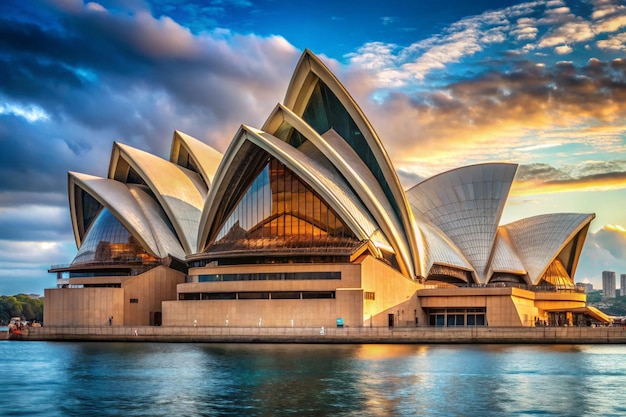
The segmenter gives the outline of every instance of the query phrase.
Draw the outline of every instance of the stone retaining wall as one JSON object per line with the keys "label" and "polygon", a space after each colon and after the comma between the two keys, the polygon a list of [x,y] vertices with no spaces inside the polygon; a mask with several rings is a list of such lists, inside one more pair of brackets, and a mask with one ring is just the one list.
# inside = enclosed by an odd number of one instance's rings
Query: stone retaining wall
{"label": "stone retaining wall", "polygon": [[47,326],[38,328],[30,328],[18,339],[28,341],[120,341],[143,342],[188,342],[269,343],[454,343],[547,344],[617,344],[626,343],[626,329],[619,327],[542,327],[538,328],[524,327],[435,328],[429,327],[410,327],[404,328],[366,327],[326,328],[314,327],[196,327],[108,326],[86,327],[64,327]]}

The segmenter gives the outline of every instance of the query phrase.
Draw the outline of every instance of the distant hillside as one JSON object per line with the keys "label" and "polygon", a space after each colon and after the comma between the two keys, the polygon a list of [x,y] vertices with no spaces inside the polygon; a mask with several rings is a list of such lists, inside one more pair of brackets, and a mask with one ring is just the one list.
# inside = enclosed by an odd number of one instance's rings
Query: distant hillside
{"label": "distant hillside", "polygon": [[587,304],[597,308],[603,312],[609,315],[614,316],[626,316],[626,296],[622,296],[602,301],[602,290],[597,290],[591,292],[587,294]]}
{"label": "distant hillside", "polygon": [[43,321],[43,298],[36,296],[21,294],[11,296],[0,296],[0,325],[7,325],[12,317],[20,317],[27,321]]}

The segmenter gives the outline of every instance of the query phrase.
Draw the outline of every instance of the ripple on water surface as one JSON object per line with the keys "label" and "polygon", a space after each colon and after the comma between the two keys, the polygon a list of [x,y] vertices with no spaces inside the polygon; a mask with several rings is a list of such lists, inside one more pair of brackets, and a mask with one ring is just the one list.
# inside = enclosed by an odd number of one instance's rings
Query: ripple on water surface
{"label": "ripple on water surface", "polygon": [[179,416],[302,416],[406,416],[410,415],[439,416],[620,416],[626,414],[626,408],[618,395],[626,384],[626,349],[620,346],[411,345],[320,345],[87,343],[11,342],[2,340],[0,347],[3,363],[0,414],[8,416],[81,416],[85,415],[136,416],[174,415]]}

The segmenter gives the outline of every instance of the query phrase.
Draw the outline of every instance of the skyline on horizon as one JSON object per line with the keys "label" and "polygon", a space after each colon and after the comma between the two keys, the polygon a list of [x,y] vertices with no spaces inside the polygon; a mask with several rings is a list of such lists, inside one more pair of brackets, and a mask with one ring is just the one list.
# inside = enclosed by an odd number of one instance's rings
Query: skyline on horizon
{"label": "skyline on horizon", "polygon": [[380,137],[406,189],[431,176],[460,166],[488,162],[513,162],[519,165],[501,224],[539,214],[559,212],[595,213],[574,281],[590,282],[600,289],[604,269],[626,274],[626,133],[626,7],[617,1],[481,1],[470,4],[455,0],[445,8],[395,0],[357,9],[357,2],[316,2],[315,7],[280,1],[121,1],[40,0],[26,6],[18,0],[6,1],[0,27],[0,80],[0,168],[0,294],[37,293],[56,285],[55,276],[46,272],[51,265],[70,263],[76,253],[67,200],[67,171],[105,176],[114,140],[167,158],[173,130],[183,131],[224,153],[241,123],[260,128],[276,103],[281,102],[300,53],[308,47],[328,65],[358,103]]}

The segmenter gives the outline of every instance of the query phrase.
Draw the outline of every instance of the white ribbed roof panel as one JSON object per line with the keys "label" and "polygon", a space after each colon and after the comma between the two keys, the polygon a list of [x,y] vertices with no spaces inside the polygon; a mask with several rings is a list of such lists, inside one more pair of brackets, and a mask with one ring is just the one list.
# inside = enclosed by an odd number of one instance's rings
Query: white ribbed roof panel
{"label": "white ribbed roof panel", "polygon": [[422,236],[422,249],[424,252],[424,259],[425,275],[432,268],[433,264],[438,264],[455,267],[473,272],[473,268],[469,262],[463,255],[459,249],[450,241],[446,239],[442,232],[435,227],[424,222],[419,222],[418,227]]}
{"label": "white ribbed roof panel", "polygon": [[460,168],[437,175],[422,182],[407,191],[407,198],[416,215],[437,226],[462,252],[471,263],[481,282],[485,282],[489,261],[494,244],[499,221],[517,168],[515,164],[496,163],[469,166]]}
{"label": "white ribbed roof panel", "polygon": [[522,262],[517,253],[513,243],[511,241],[505,228],[501,226],[498,231],[494,253],[491,265],[493,272],[502,272],[520,274],[526,274],[526,271]]}
{"label": "white ribbed roof panel", "polygon": [[222,154],[208,145],[180,131],[175,131],[170,156],[170,161],[179,165],[179,157],[181,154],[181,147],[185,149],[194,162],[206,184],[210,187],[218,167],[223,157]]}
{"label": "white ribbed roof panel", "polygon": [[163,253],[177,258],[181,260],[185,259],[186,254],[174,231],[170,226],[167,216],[157,201],[154,200],[142,186],[131,184],[127,184],[128,189],[134,197],[141,208],[145,216],[148,220],[152,234],[159,247]]}
{"label": "white ribbed roof panel", "polygon": [[116,142],[114,149],[109,174],[110,178],[119,178],[118,169],[121,169],[120,158],[130,165],[152,190],[166,213],[178,235],[186,253],[193,253],[197,245],[197,234],[206,191],[196,173],[182,168],[175,164],[143,151]]}
{"label": "white ribbed roof panel", "polygon": [[596,215],[590,214],[568,213],[558,213],[541,215],[523,219],[503,226],[516,246],[519,254],[533,284],[537,284],[546,269],[557,255],[578,232],[588,225]]}
{"label": "white ribbed roof panel", "polygon": [[393,210],[382,189],[370,171],[353,149],[346,143],[344,139],[332,129],[321,136],[325,147],[330,149],[338,157],[335,165],[342,174],[350,183],[385,233],[404,261],[410,272],[418,262],[414,259],[409,244],[406,240],[406,235],[403,231],[401,221],[394,214]]}

